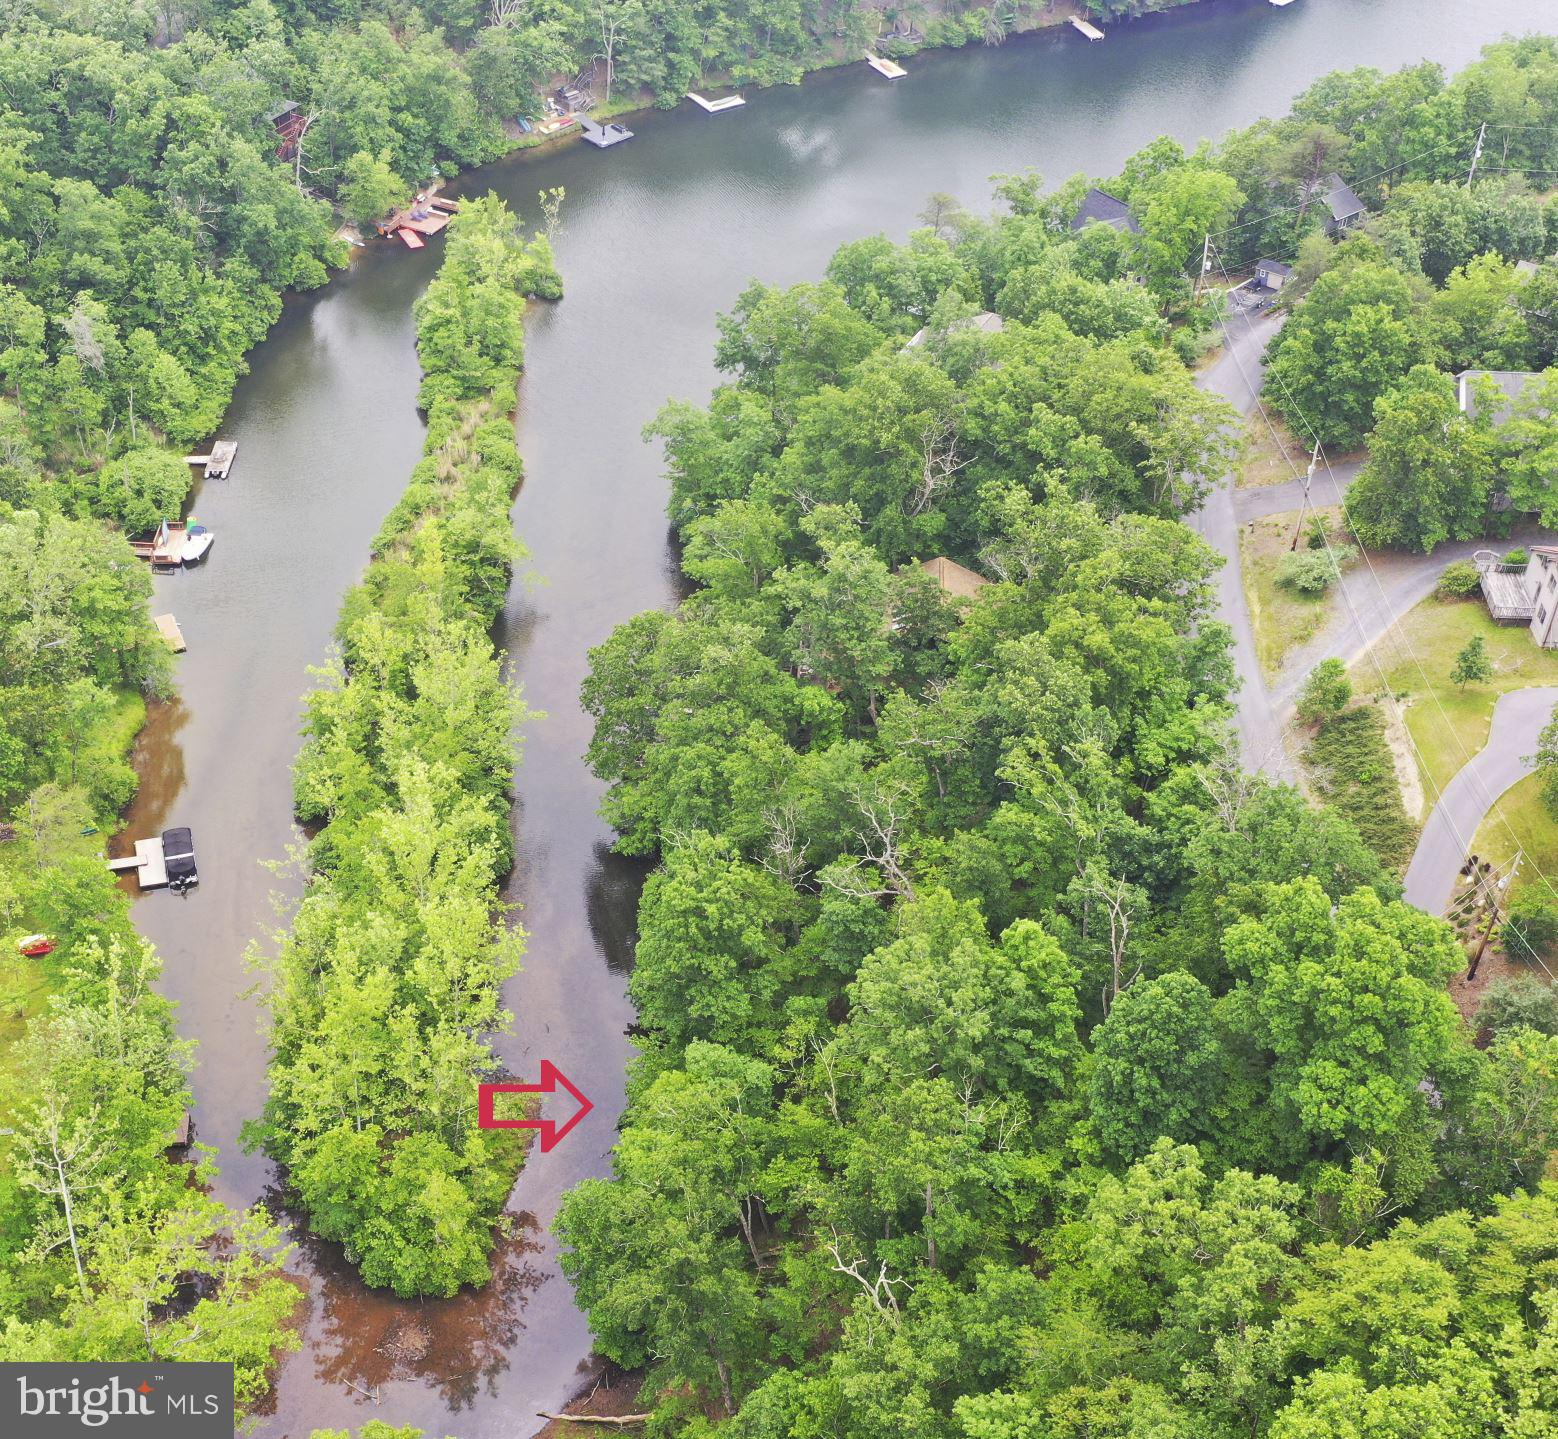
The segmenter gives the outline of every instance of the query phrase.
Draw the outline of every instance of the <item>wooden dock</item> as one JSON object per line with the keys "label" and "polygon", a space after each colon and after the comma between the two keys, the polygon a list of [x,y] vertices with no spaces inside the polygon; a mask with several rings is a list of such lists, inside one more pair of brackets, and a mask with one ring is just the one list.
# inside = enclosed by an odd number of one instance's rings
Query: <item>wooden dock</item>
{"label": "wooden dock", "polygon": [[687,92],[686,97],[708,113],[713,114],[740,107],[746,103],[743,97],[734,95],[712,101],[695,92]]}
{"label": "wooden dock", "polygon": [[174,653],[184,653],[187,647],[185,640],[174,616],[169,614],[154,617],[154,622],[160,633]]}
{"label": "wooden dock", "polygon": [[236,456],[237,442],[224,440],[215,442],[210,453],[187,455],[183,458],[188,465],[202,467],[205,479],[227,479]]}
{"label": "wooden dock", "polygon": [[425,242],[417,233],[409,228],[403,227],[395,232],[407,247],[414,250],[424,248]]}
{"label": "wooden dock", "polygon": [[907,72],[904,68],[892,60],[868,54],[866,58],[867,63],[879,74],[890,80],[896,80],[905,76]]}
{"label": "wooden dock", "polygon": [[108,868],[115,873],[136,872],[140,889],[162,888],[168,884],[168,878],[162,840],[158,838],[134,841],[134,855],[108,861]]}
{"label": "wooden dock", "polygon": [[1090,41],[1101,41],[1105,39],[1105,33],[1084,19],[1075,16],[1070,18],[1070,24]]}
{"label": "wooden dock", "polygon": [[451,218],[447,213],[433,212],[421,217],[413,217],[408,214],[402,218],[396,226],[396,230],[407,229],[424,236],[437,234],[447,227]]}

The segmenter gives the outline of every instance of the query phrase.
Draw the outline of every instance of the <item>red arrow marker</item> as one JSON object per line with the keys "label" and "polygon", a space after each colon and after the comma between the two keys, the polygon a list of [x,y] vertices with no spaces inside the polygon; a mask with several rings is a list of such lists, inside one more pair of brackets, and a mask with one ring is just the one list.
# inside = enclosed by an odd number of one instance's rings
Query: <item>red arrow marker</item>
{"label": "red arrow marker", "polygon": [[[501,1083],[479,1085],[479,1127],[486,1129],[537,1129],[540,1134],[540,1147],[543,1153],[548,1152],[570,1132],[595,1106],[550,1060],[542,1059],[540,1083],[531,1084]],[[554,1093],[559,1084],[579,1105],[574,1114],[560,1127],[548,1119],[499,1120],[495,1114],[495,1095],[512,1093]]]}

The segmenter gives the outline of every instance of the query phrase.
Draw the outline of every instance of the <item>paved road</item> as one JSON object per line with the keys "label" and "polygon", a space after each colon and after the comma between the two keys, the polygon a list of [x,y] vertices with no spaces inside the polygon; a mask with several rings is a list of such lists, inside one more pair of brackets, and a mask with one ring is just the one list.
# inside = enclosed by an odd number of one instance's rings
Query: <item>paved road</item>
{"label": "paved road", "polygon": [[[1234,664],[1241,681],[1236,724],[1244,764],[1274,778],[1292,780],[1297,777],[1282,738],[1282,730],[1262,676],[1255,649],[1254,636],[1242,586],[1239,541],[1240,518],[1237,512],[1234,479],[1231,475],[1210,494],[1200,510],[1186,519],[1226,561],[1217,578],[1220,617],[1232,631]],[[1264,371],[1261,355],[1282,322],[1268,314],[1252,319],[1234,318],[1229,325],[1229,342],[1222,354],[1196,379],[1201,388],[1228,400],[1241,415],[1253,412]]]}
{"label": "paved road", "polygon": [[1496,703],[1487,744],[1448,784],[1428,820],[1405,877],[1404,899],[1434,914],[1442,914],[1452,896],[1457,875],[1480,823],[1499,796],[1532,771],[1537,738],[1558,704],[1558,687],[1540,687],[1507,692]]}
{"label": "paved road", "polygon": [[[1302,478],[1276,484],[1234,490],[1233,501],[1236,516],[1241,523],[1272,515],[1298,510],[1303,505],[1305,482]],[[1309,483],[1311,502],[1319,508],[1339,505],[1362,467],[1362,461],[1348,461],[1318,471]]]}
{"label": "paved road", "polygon": [[[1341,600],[1336,615],[1311,641],[1290,651],[1270,688],[1271,702],[1279,714],[1290,708],[1305,678],[1317,663],[1328,657],[1338,657],[1350,666],[1363,657],[1394,623],[1432,593],[1445,566],[1453,560],[1469,558],[1476,550],[1492,547],[1501,549],[1555,541],[1553,533],[1533,525],[1517,527],[1507,540],[1489,541],[1485,539],[1447,542],[1430,553],[1378,552],[1352,568],[1342,579],[1336,591]],[[1419,657],[1426,663],[1449,664],[1447,656]]]}

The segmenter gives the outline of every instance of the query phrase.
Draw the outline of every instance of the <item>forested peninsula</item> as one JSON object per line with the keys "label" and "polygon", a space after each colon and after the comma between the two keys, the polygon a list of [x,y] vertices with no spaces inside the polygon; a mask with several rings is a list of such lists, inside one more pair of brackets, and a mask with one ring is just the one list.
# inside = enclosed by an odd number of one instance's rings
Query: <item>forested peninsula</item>
{"label": "forested peninsula", "polygon": [[[1543,178],[1558,168],[1558,45],[1506,42],[1448,83],[1436,67],[1330,75],[1297,99],[1292,112],[1190,152],[1163,138],[1098,180],[1004,176],[989,219],[939,197],[909,240],[847,243],[815,283],[751,287],[719,325],[721,384],[708,405],[671,404],[659,418],[689,599],[624,623],[591,657],[592,761],[623,851],[653,857],[630,988],[645,1030],[611,1179],[584,1182],[563,1206],[564,1263],[604,1353],[646,1374],[643,1396],[660,1432],[766,1439],[1096,1439],[1100,1436],[1521,1436],[1545,1432],[1558,1408],[1558,1185],[1546,1176],[1558,1126],[1558,1014],[1546,993],[1465,1022],[1445,988],[1465,960],[1446,922],[1403,903],[1397,861],[1340,811],[1244,769],[1229,732],[1235,677],[1212,582],[1222,559],[1184,522],[1231,463],[1230,411],[1194,384],[1187,363],[1220,338],[1226,279],[1204,300],[1205,271],[1244,273],[1259,256],[1298,257],[1266,386],[1308,445],[1373,415],[1387,451],[1414,403],[1466,364],[1551,364],[1557,211]],[[1372,218],[1346,235],[1310,197],[1343,157]],[[1419,497],[1380,464],[1367,484],[1369,523],[1421,524]],[[1467,157],[1497,127],[1498,162],[1468,182]],[[1550,503],[1552,470],[1536,495],[1508,487],[1521,509]],[[1518,468],[1520,436],[1485,461]],[[1485,479],[1465,513],[1487,523]]]}

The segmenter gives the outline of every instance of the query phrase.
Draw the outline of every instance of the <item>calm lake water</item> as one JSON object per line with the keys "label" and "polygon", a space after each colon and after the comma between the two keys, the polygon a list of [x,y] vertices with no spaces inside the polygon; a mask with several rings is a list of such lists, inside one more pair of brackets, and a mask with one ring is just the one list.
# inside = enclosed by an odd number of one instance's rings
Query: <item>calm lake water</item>
{"label": "calm lake water", "polygon": [[[675,600],[659,456],[639,435],[667,397],[705,398],[713,382],[714,318],[753,276],[782,284],[817,277],[837,244],[878,230],[901,238],[934,190],[985,206],[991,174],[1034,166],[1054,182],[1079,169],[1103,175],[1160,132],[1190,143],[1284,109],[1291,97],[1327,70],[1364,63],[1388,69],[1429,57],[1454,69],[1500,35],[1552,25],[1553,0],[1305,0],[1280,11],[1259,0],[1217,0],[1190,11],[1121,27],[1094,45],[1069,30],[909,62],[909,77],[890,85],[859,64],[781,91],[750,92],[747,108],[713,117],[690,109],[632,120],[638,139],[605,153],[578,144],[516,158],[465,177],[462,193],[499,192],[533,221],[538,189],[562,184],[568,191],[558,252],[569,295],[557,306],[532,308],[518,428],[528,474],[514,520],[533,557],[511,595],[499,634],[531,704],[548,714],[528,728],[514,814],[519,859],[510,889],[530,938],[526,970],[507,989],[518,1027],[499,1049],[520,1075],[551,1058],[597,1102],[593,1115],[550,1155],[533,1154],[512,1201],[523,1221],[490,1289],[447,1302],[403,1303],[361,1289],[333,1248],[300,1238],[295,1267],[310,1288],[305,1347],[282,1367],[276,1405],[259,1434],[305,1439],[311,1429],[381,1419],[463,1439],[524,1439],[589,1376],[589,1339],[545,1236],[560,1193],[583,1177],[606,1172],[630,1049],[625,994],[641,868],[609,855],[610,833],[595,815],[601,790],[581,761],[590,733],[577,699],[589,649],[632,613]],[[127,836],[177,823],[194,828],[203,880],[190,898],[153,894],[136,905],[137,924],[160,948],[183,1032],[200,1042],[195,1108],[199,1137],[220,1149],[220,1196],[237,1205],[274,1197],[270,1164],[238,1149],[238,1130],[263,1104],[265,1054],[245,951],[278,922],[271,896],[296,894],[295,875],[272,867],[295,843],[288,785],[308,667],[324,660],[342,592],[361,574],[370,537],[399,494],[421,447],[411,306],[438,264],[438,242],[418,254],[376,245],[322,293],[291,302],[237,393],[223,432],[241,445],[231,481],[206,485],[194,508],[219,539],[205,568],[157,580],[159,610],[174,611],[188,640],[178,703],[158,709],[140,745],[144,781]]]}

